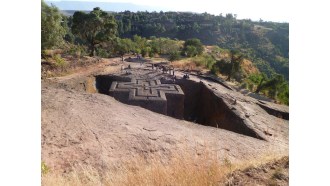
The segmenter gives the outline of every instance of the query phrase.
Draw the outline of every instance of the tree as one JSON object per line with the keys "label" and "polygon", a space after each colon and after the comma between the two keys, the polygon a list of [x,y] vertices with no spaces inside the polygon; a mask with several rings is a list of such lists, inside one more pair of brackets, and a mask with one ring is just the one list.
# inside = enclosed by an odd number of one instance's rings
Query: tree
{"label": "tree", "polygon": [[73,35],[71,30],[72,18],[71,16],[69,17],[64,16],[62,17],[63,19],[61,24],[65,31],[65,33],[64,40],[70,43],[74,43],[75,39],[74,35]]}
{"label": "tree", "polygon": [[180,58],[180,52],[178,51],[172,51],[174,52],[170,52],[169,55],[169,61],[173,62],[173,61],[181,59]]}
{"label": "tree", "polygon": [[258,81],[258,83],[255,93],[259,93],[264,87],[264,82],[267,82],[268,80],[267,76],[263,73],[262,73],[260,78],[256,81]]}
{"label": "tree", "polygon": [[135,52],[137,53],[141,53],[142,51],[145,52],[144,55],[146,55],[145,47],[147,45],[147,41],[146,38],[143,38],[137,35],[134,35],[133,37],[133,41],[135,45]]}
{"label": "tree", "polygon": [[129,39],[123,39],[117,38],[116,43],[115,49],[114,47],[115,53],[116,53],[121,56],[122,60],[123,62],[124,60],[124,58],[123,58],[125,54],[131,52],[129,51],[133,50],[133,42]]}
{"label": "tree", "polygon": [[186,50],[186,54],[188,57],[192,57],[197,55],[197,50],[195,46],[189,45],[187,46],[185,52]]}
{"label": "tree", "polygon": [[185,41],[183,50],[182,52],[190,57],[202,54],[204,50],[203,46],[200,40],[195,38],[191,39],[187,39],[189,40]]}
{"label": "tree", "polygon": [[73,17],[72,32],[87,42],[89,46],[90,56],[94,56],[96,46],[104,42],[111,40],[116,34],[117,29],[117,25],[113,16],[104,11],[97,7],[93,9],[94,10],[87,14],[81,11],[78,11],[74,13]]}
{"label": "tree", "polygon": [[227,79],[227,81],[230,81],[232,76],[236,73],[240,71],[241,69],[241,64],[243,57],[239,52],[235,50],[231,50],[230,53],[230,67]]}
{"label": "tree", "polygon": [[62,16],[60,13],[59,9],[53,5],[49,6],[42,0],[41,13],[41,45],[42,49],[50,49],[54,47],[59,47],[64,41],[63,37],[66,35],[65,30],[61,25],[62,20]]}
{"label": "tree", "polygon": [[276,75],[269,80],[266,81],[265,82],[263,78],[262,80],[258,86],[256,91],[254,92],[258,93],[262,90],[268,90],[269,93],[268,93],[271,98],[275,98],[276,100],[277,95],[281,89],[285,89],[285,85],[286,83],[284,79],[283,75],[276,74]]}

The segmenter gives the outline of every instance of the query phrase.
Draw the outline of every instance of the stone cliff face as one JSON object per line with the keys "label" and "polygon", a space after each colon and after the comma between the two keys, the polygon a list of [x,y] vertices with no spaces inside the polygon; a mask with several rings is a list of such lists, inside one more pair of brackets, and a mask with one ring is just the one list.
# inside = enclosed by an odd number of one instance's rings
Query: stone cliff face
{"label": "stone cliff face", "polygon": [[253,137],[260,139],[265,139],[258,135],[253,129],[248,127],[244,121],[235,111],[235,107],[230,106],[233,104],[235,104],[233,99],[230,105],[221,98],[217,96],[202,82],[198,83],[193,81],[187,80],[176,81],[182,88],[185,93],[185,106],[184,104],[185,112],[185,119],[191,121],[204,125],[228,130],[245,135]]}
{"label": "stone cliff face", "polygon": [[231,100],[232,102],[228,104],[222,98],[217,96],[211,91],[201,82],[201,98],[199,102],[199,109],[200,117],[197,122],[206,124],[215,127],[224,129],[245,135],[253,137],[260,139],[265,139],[262,137],[245,123],[244,118],[241,118],[236,112],[236,108],[231,105],[236,105],[235,100]]}

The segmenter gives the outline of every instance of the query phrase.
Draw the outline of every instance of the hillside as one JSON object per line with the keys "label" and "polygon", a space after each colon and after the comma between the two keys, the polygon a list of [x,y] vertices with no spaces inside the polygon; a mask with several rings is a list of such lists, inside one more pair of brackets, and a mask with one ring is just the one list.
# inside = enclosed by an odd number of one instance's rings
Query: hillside
{"label": "hillside", "polygon": [[[204,45],[216,45],[224,49],[236,49],[243,53],[246,57],[256,65],[260,71],[264,73],[270,77],[275,74],[282,74],[287,81],[289,78],[289,23],[282,23],[258,21],[253,21],[249,19],[238,20],[233,14],[221,15],[214,15],[206,13],[174,12],[152,12],[142,11],[136,12],[132,11],[114,12],[110,12],[115,18],[118,26],[117,29],[118,36],[122,38],[131,38],[135,35],[147,38],[152,36],[159,37],[167,37],[173,39],[186,40],[192,38],[197,38],[201,40]],[[64,15],[72,16],[75,10],[63,10]]]}
{"label": "hillside", "polygon": [[173,39],[186,40],[192,38],[197,38],[201,40],[204,45],[217,45],[221,48],[230,49],[238,49],[248,57],[252,61],[256,64],[259,70],[269,75],[276,73],[283,74],[287,80],[289,72],[288,68],[289,60],[288,61],[289,53],[289,23],[257,22],[249,20],[238,20],[231,14],[217,16],[206,13],[201,14],[182,12],[138,12],[136,13],[128,11],[119,13],[114,13],[116,19],[118,24],[118,32],[121,37],[127,37],[131,38],[136,34],[140,36],[148,38],[152,36],[161,37],[168,37]]}

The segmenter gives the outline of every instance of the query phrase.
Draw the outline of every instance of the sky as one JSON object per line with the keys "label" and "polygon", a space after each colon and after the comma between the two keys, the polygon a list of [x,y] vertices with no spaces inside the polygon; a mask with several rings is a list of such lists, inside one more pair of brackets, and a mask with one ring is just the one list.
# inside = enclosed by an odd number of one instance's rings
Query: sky
{"label": "sky", "polygon": [[[88,1],[111,2],[124,2],[131,3],[139,5],[144,5],[164,8],[164,9],[176,11],[189,11],[201,13],[206,12],[216,15],[229,13],[236,14],[238,19],[245,19],[249,18],[253,20],[257,21],[261,19],[265,21],[285,22],[289,22],[289,6],[287,0],[222,0],[196,0],[198,1],[190,0],[75,0],[78,1]],[[73,0],[49,0],[52,1],[75,1]]]}

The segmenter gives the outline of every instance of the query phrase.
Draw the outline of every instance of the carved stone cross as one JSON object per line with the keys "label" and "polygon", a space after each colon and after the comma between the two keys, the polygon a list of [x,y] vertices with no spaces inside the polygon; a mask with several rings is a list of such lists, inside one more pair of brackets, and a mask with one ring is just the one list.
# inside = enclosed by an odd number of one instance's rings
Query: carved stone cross
{"label": "carved stone cross", "polygon": [[131,82],[120,82],[114,81],[111,85],[109,92],[109,94],[118,100],[127,104],[136,105],[140,106],[153,111],[178,118],[182,118],[183,116],[184,98],[184,94],[182,90],[179,85],[173,84],[161,84],[160,80],[134,79],[132,79]]}

